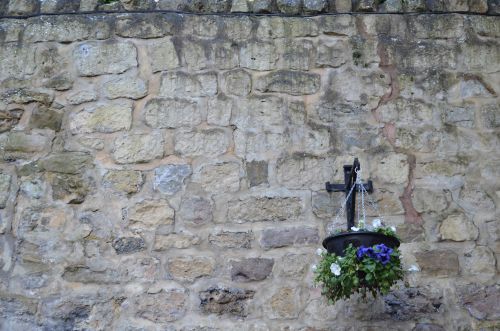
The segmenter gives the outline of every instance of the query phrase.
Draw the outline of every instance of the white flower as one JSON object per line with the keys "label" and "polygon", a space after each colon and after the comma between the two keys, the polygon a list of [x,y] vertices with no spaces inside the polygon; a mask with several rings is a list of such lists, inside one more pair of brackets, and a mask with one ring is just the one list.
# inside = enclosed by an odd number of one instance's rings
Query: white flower
{"label": "white flower", "polygon": [[351,230],[355,232],[359,231],[361,229],[357,227],[351,227]]}
{"label": "white flower", "polygon": [[420,270],[420,268],[416,265],[411,265],[408,269],[409,272],[419,272]]}
{"label": "white flower", "polygon": [[391,226],[390,229],[394,232],[396,232],[396,227],[395,226]]}
{"label": "white flower", "polygon": [[331,272],[336,276],[339,276],[341,271],[341,269],[339,265],[335,263],[332,263],[330,267]]}
{"label": "white flower", "polygon": [[316,251],[316,255],[321,256],[323,253],[323,249],[322,248],[318,248]]}
{"label": "white flower", "polygon": [[313,264],[311,268],[312,270],[314,273],[317,269],[317,265],[314,264],[314,266]]}
{"label": "white flower", "polygon": [[375,229],[381,227],[382,225],[382,223],[380,219],[374,219],[372,222],[373,229],[374,227]]}

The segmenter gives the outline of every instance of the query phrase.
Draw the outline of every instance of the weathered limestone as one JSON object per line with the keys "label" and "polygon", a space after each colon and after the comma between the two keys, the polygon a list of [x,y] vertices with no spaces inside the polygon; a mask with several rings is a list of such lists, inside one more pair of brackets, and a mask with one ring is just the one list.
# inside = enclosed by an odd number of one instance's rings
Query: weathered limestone
{"label": "weathered limestone", "polygon": [[172,259],[167,262],[167,269],[169,273],[174,279],[182,281],[192,282],[196,279],[204,276],[208,276],[212,274],[215,267],[215,262],[212,258],[204,257],[181,257]]}
{"label": "weathered limestone", "polygon": [[73,134],[82,133],[90,133],[95,132],[110,133],[130,129],[132,122],[132,116],[133,106],[131,101],[119,100],[121,101],[110,102],[99,104],[85,108],[72,116],[70,123],[70,128]]}
{"label": "weathered limestone", "polygon": [[159,191],[165,194],[174,194],[181,190],[183,186],[184,181],[187,177],[191,175],[192,171],[190,166],[185,164],[178,165],[168,165],[159,167],[155,169],[154,189]]}
{"label": "weathered limestone", "polygon": [[225,314],[229,314],[243,317],[247,315],[246,307],[247,305],[247,301],[254,297],[255,291],[236,288],[212,287],[199,293],[201,303],[200,303],[202,311],[208,313],[214,313],[220,315]]}
{"label": "weathered limestone", "polygon": [[198,124],[202,121],[200,106],[197,102],[186,99],[165,99],[152,99],[147,102],[144,111],[144,117],[146,124],[154,128],[176,128],[184,126],[194,126]]}
{"label": "weathered limestone", "polygon": [[155,132],[151,134],[125,134],[120,136],[115,139],[113,152],[112,154],[115,161],[120,164],[133,163],[141,163],[150,161],[154,159],[162,157],[164,154],[164,139],[160,133]]}
{"label": "weathered limestone", "polygon": [[122,192],[129,194],[139,192],[144,182],[143,174],[139,171],[127,170],[109,170],[102,179],[105,185],[110,187],[117,191]]}
{"label": "weathered limestone", "polygon": [[319,237],[318,230],[313,228],[307,227],[295,227],[293,228],[285,228],[281,229],[277,228],[273,229],[267,229],[262,232],[262,236],[260,242],[261,246],[265,249],[277,248],[281,247],[297,245],[306,245],[315,244],[319,241]]}
{"label": "weathered limestone", "polygon": [[296,219],[301,215],[303,208],[303,204],[300,198],[292,197],[285,198],[264,196],[265,197],[253,197],[243,200],[233,200],[229,201],[228,206],[227,220],[231,222],[242,223],[248,222],[283,221],[290,221]]}
{"label": "weathered limestone", "polygon": [[89,42],[78,45],[74,50],[73,55],[78,73],[83,76],[92,76],[106,74],[115,74],[124,72],[129,69],[137,66],[137,51],[135,46],[129,42],[111,42],[107,43]]}
{"label": "weathered limestone", "polygon": [[254,281],[259,281],[264,279],[270,275],[274,264],[274,259],[256,258],[251,258],[238,261],[231,261],[231,280],[241,282]]}
{"label": "weathered limestone", "polygon": [[171,208],[166,200],[145,200],[130,207],[128,211],[129,220],[132,226],[136,228],[151,230],[154,230],[162,226],[174,224],[174,210]]}

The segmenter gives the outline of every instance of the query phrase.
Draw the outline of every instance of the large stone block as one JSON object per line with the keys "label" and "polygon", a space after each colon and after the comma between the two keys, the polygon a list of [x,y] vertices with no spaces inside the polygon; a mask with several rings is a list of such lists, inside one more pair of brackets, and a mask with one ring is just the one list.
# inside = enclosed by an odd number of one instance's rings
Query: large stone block
{"label": "large stone block", "polygon": [[216,94],[218,90],[217,75],[213,73],[207,73],[191,75],[183,72],[168,72],[162,76],[159,95],[163,97],[180,97],[184,96],[188,97],[207,96],[212,96]]}
{"label": "large stone block", "polygon": [[193,176],[193,182],[200,184],[202,189],[209,193],[218,194],[233,192],[237,192],[240,188],[241,167],[239,163],[233,162],[224,162],[222,163],[210,164],[204,165],[196,169],[195,170]]}
{"label": "large stone block", "polygon": [[108,80],[101,86],[105,96],[110,99],[124,98],[135,99],[139,99],[147,95],[148,91],[148,85],[146,81],[138,77],[128,76],[120,76]]}
{"label": "large stone block", "polygon": [[[40,105],[33,110],[30,119],[30,128],[37,128],[41,129],[45,128],[50,129],[56,131],[60,130],[64,114],[64,112],[60,110],[53,108],[47,107],[43,105]],[[15,121],[15,117],[11,117],[7,117]],[[10,113],[15,116],[15,111]]]}
{"label": "large stone block", "polygon": [[310,18],[301,18],[264,16],[260,18],[256,36],[263,39],[276,38],[286,38],[309,37],[314,37],[318,35],[319,31],[318,26],[315,20]]}
{"label": "large stone block", "polygon": [[174,279],[182,281],[193,282],[195,279],[206,276],[210,276],[214,272],[215,266],[215,260],[209,257],[194,256],[196,257],[180,257],[169,259],[167,263],[167,268],[168,272]]}
{"label": "large stone block", "polygon": [[252,197],[245,199],[232,200],[228,202],[227,219],[230,222],[242,223],[249,222],[285,221],[290,221],[298,219],[301,215],[304,209],[304,205],[301,199],[297,197],[282,197],[265,196],[261,197]]}
{"label": "large stone block", "polygon": [[83,171],[91,165],[93,158],[90,154],[86,153],[76,152],[63,152],[59,153],[55,153],[51,154],[39,161],[40,168],[47,171],[61,173],[71,174],[75,174],[79,173]]}
{"label": "large stone block", "polygon": [[452,251],[446,250],[435,250],[433,251],[418,252],[415,254],[418,263],[423,273],[427,274],[431,276],[444,277],[452,277],[458,275],[458,271],[459,267],[458,262],[458,257],[456,253]]}
{"label": "large stone block", "polygon": [[482,286],[474,284],[459,288],[459,295],[461,303],[473,317],[479,320],[496,320],[500,319],[500,307],[498,303],[500,300],[500,287],[497,285],[481,287]]}
{"label": "large stone block", "polygon": [[460,241],[464,241],[473,240],[477,239],[479,232],[476,226],[463,214],[455,214],[447,217],[441,224],[439,230],[441,235],[441,239],[445,240]]}
{"label": "large stone block", "polygon": [[21,46],[7,43],[0,48],[0,57],[3,61],[0,61],[0,71],[2,79],[10,77],[18,78],[22,78],[26,75],[30,75],[34,73],[36,67],[35,60],[35,55],[36,47],[29,44]]}
{"label": "large stone block", "polygon": [[146,249],[146,247],[144,239],[140,237],[121,237],[113,240],[112,246],[115,250],[118,255],[135,253]]}
{"label": "large stone block", "polygon": [[185,156],[195,156],[210,155],[213,157],[226,153],[230,144],[230,138],[225,130],[217,129],[207,129],[209,130],[197,131],[178,131],[174,138],[174,148],[176,153]]}
{"label": "large stone block", "polygon": [[164,138],[160,133],[154,132],[150,134],[127,134],[119,136],[115,140],[112,155],[115,161],[120,164],[135,163],[141,163],[150,161],[157,158],[161,158],[164,154]]}
{"label": "large stone block", "polygon": [[171,208],[166,200],[145,200],[135,204],[128,209],[128,216],[131,227],[141,229],[153,231],[162,226],[171,226],[174,222],[174,210]]}
{"label": "large stone block", "polygon": [[254,298],[255,291],[236,288],[228,288],[218,286],[220,287],[211,287],[204,291],[199,292],[200,301],[200,305],[202,312],[209,314],[219,314],[217,315],[228,314],[238,316],[247,316],[247,300]]}
{"label": "large stone block", "polygon": [[248,95],[251,91],[252,87],[252,80],[250,74],[244,70],[233,70],[235,71],[230,71],[224,74],[225,85],[225,89],[228,94],[239,96],[244,96]]}
{"label": "large stone block", "polygon": [[77,174],[53,173],[47,175],[47,178],[52,188],[52,196],[54,200],[61,200],[64,202],[71,204],[79,204],[85,201],[88,194],[95,188],[90,178]]}
{"label": "large stone block", "polygon": [[246,171],[248,183],[250,187],[257,186],[263,184],[268,183],[268,162],[264,161],[251,161],[246,163]]}
{"label": "large stone block", "polygon": [[134,13],[133,15],[127,14],[118,16],[115,23],[115,33],[119,36],[129,38],[138,38],[142,39],[153,38],[157,38],[171,33],[173,24],[172,20],[168,16],[158,13],[150,13],[146,14]]}
{"label": "large stone block", "polygon": [[188,297],[184,289],[180,288],[172,288],[170,289],[163,289],[156,293],[149,293],[139,296],[133,300],[134,304],[133,305],[137,317],[145,319],[155,323],[169,323],[181,319],[186,314]]}
{"label": "large stone block", "polygon": [[266,250],[274,248],[278,248],[282,247],[300,245],[306,245],[317,244],[320,240],[318,231],[317,229],[303,226],[299,226],[301,227],[285,228],[267,229],[262,231],[262,234],[260,242],[262,248]]}
{"label": "large stone block", "polygon": [[269,43],[255,42],[249,42],[241,47],[240,54],[240,66],[244,68],[263,71],[275,69],[279,56],[276,48],[273,44]]}
{"label": "large stone block", "polygon": [[333,160],[326,158],[306,156],[297,154],[290,157],[288,157],[278,160],[276,172],[278,182],[289,188],[297,189],[307,187],[316,190],[324,188],[324,183],[330,180],[333,176]]}
{"label": "large stone block", "polygon": [[198,71],[206,69],[211,65],[210,57],[210,53],[208,52],[209,46],[205,43],[199,40],[183,39],[180,43],[176,43],[177,45],[181,45],[180,51],[181,57],[181,62],[191,70],[194,71]]}
{"label": "large stone block", "polygon": [[339,67],[347,62],[351,57],[350,45],[347,41],[343,40],[335,40],[324,39],[318,46],[317,52],[316,65],[320,67]]}
{"label": "large stone block", "polygon": [[195,225],[201,225],[206,224],[212,222],[213,217],[212,212],[213,207],[211,201],[205,198],[197,196],[189,196],[189,197],[182,199],[178,213],[179,219],[188,224]]}
{"label": "large stone block", "polygon": [[4,110],[0,110],[0,133],[4,132],[9,131],[17,125],[23,114],[24,113],[24,109],[20,108],[13,108],[15,109]]}
{"label": "large stone block", "polygon": [[60,42],[72,42],[81,40],[96,39],[105,39],[109,37],[111,31],[109,22],[97,16],[48,16],[34,18],[30,19],[24,33],[26,41],[33,42],[55,41]]}
{"label": "large stone block", "polygon": [[216,68],[220,70],[224,69],[228,70],[238,68],[239,66],[239,55],[240,49],[239,45],[235,43],[225,42],[217,42],[209,46],[211,47],[209,49],[210,54],[209,58],[213,59],[213,63]]}
{"label": "large stone block", "polygon": [[110,133],[125,130],[129,130],[132,124],[132,119],[133,105],[132,101],[120,100],[87,106],[80,111],[71,115],[70,118],[69,128],[73,134],[98,132],[105,133]]}
{"label": "large stone block", "polygon": [[318,74],[295,71],[277,71],[263,76],[258,79],[255,85],[256,90],[263,92],[273,92],[284,93],[292,95],[306,95],[313,94],[319,91],[321,84],[320,75]]}
{"label": "large stone block", "polygon": [[175,47],[171,39],[159,39],[161,40],[154,41],[148,44],[148,56],[150,61],[150,65],[153,72],[164,71],[173,69],[178,68],[180,64],[177,52]]}
{"label": "large stone block", "polygon": [[270,319],[294,319],[298,317],[299,313],[302,308],[302,302],[299,288],[283,287],[275,291],[271,297],[268,304],[269,314]]}
{"label": "large stone block", "polygon": [[168,250],[174,248],[179,249],[183,249],[188,248],[194,245],[198,245],[201,241],[199,237],[188,232],[181,232],[177,233],[173,233],[165,235],[156,235],[154,243],[154,250],[159,251],[163,251]]}
{"label": "large stone block", "polygon": [[229,126],[233,108],[235,107],[235,103],[233,99],[227,97],[221,94],[220,93],[217,97],[213,98],[208,101],[207,118],[207,123],[220,126]]}
{"label": "large stone block", "polygon": [[144,117],[146,124],[154,128],[176,128],[184,126],[189,127],[195,126],[201,123],[202,119],[202,115],[199,103],[198,102],[186,99],[155,98],[149,100],[146,104],[144,110]]}
{"label": "large stone block", "polygon": [[244,232],[220,231],[215,233],[209,234],[208,241],[210,244],[216,247],[225,249],[228,248],[242,248],[247,249],[251,248],[251,244],[254,238],[252,231]]}
{"label": "large stone block", "polygon": [[143,174],[139,171],[129,170],[110,170],[103,176],[103,181],[104,185],[112,188],[117,191],[122,192],[129,194],[135,193],[139,192],[144,182]]}
{"label": "large stone block", "polygon": [[127,42],[110,41],[108,42],[88,42],[77,45],[73,52],[73,56],[78,73],[82,76],[93,76],[105,74],[116,74],[124,72],[138,65],[137,58],[137,50],[133,43]]}
{"label": "large stone block", "polygon": [[243,260],[235,261],[231,261],[231,279],[234,281],[243,282],[264,280],[266,278],[271,274],[273,267],[274,263],[274,259],[260,258],[248,258]]}
{"label": "large stone block", "polygon": [[496,275],[496,260],[494,255],[492,251],[489,247],[483,246],[477,246],[471,251],[466,253],[461,268],[464,274],[477,280],[481,282],[486,282],[491,279]]}
{"label": "large stone block", "polygon": [[187,164],[172,164],[168,165],[161,166],[155,169],[155,176],[153,186],[154,190],[156,190],[162,193],[170,195],[174,194],[178,192],[182,189],[184,185],[184,181],[190,176],[192,172],[191,167]]}
{"label": "large stone block", "polygon": [[48,148],[50,144],[50,140],[47,136],[36,133],[29,134],[22,132],[10,132],[7,136],[4,146],[3,157],[5,159],[9,159],[26,158],[32,156],[32,154],[41,152]]}

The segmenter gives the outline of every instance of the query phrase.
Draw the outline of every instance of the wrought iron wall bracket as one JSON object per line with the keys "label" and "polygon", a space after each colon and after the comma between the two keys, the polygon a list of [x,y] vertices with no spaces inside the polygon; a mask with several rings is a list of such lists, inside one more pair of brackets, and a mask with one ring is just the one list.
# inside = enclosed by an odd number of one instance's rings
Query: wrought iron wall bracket
{"label": "wrought iron wall bracket", "polygon": [[[345,192],[346,196],[348,195],[354,185],[356,185],[357,174],[356,170],[360,170],[360,165],[359,161],[356,157],[352,165],[344,165],[344,184],[331,184],[329,181],[325,184],[327,192]],[[349,231],[354,225],[355,211],[356,193],[362,189],[360,187],[356,187],[352,192],[348,199],[346,203],[346,209],[347,227]],[[362,184],[365,190],[369,193],[373,193],[373,184],[371,180],[367,182]]]}

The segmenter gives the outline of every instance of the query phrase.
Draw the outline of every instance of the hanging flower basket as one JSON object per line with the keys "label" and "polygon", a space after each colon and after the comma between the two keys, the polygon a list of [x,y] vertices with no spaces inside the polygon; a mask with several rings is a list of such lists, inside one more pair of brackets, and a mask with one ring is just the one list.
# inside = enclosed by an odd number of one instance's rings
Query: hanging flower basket
{"label": "hanging flower basket", "polygon": [[[336,218],[345,211],[347,204],[351,210],[351,215],[347,214],[348,224],[354,224],[355,187],[360,190],[362,210],[358,212],[358,226],[349,226],[349,231],[332,234],[322,241],[326,251],[320,248],[316,253],[322,258],[318,264],[312,267],[315,274],[315,284],[320,285],[322,289],[322,293],[328,300],[332,304],[341,299],[346,299],[356,293],[360,293],[364,298],[369,292],[374,296],[381,294],[387,294],[393,285],[404,277],[399,248],[400,242],[396,235],[394,227],[385,227],[379,218],[374,219],[370,227],[366,227],[365,202],[365,195],[366,191],[363,182],[355,176],[361,172],[357,158],[348,175],[357,172],[349,181],[346,174],[346,198]],[[373,201],[372,201],[375,210],[379,210]],[[345,166],[344,171],[350,170]]]}

